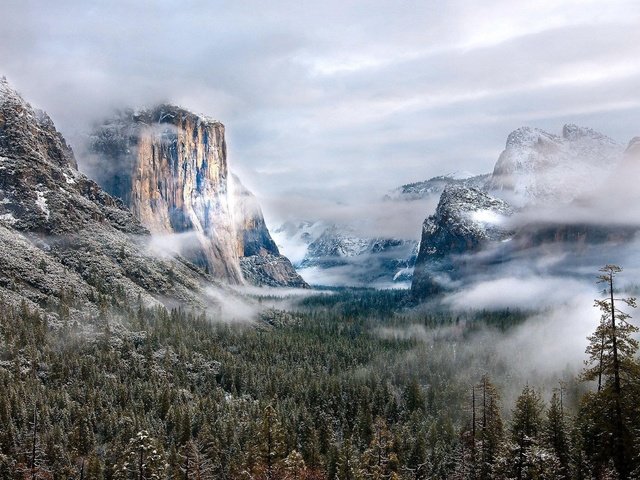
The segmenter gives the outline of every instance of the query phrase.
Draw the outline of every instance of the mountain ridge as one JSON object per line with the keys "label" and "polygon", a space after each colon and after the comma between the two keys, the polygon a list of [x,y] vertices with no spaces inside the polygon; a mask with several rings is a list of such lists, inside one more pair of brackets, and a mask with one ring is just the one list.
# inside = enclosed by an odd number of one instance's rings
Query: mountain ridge
{"label": "mountain ridge", "polygon": [[[590,128],[568,124],[563,127],[561,137],[536,128],[522,127],[511,132],[490,176],[482,189],[478,190],[460,185],[448,184],[441,195],[436,212],[425,220],[412,285],[413,297],[422,298],[448,290],[452,284],[458,285],[475,271],[489,271],[493,264],[508,263],[513,256],[521,256],[543,245],[559,247],[573,243],[599,245],[629,243],[639,229],[637,224],[607,224],[607,218],[585,218],[585,207],[601,205],[605,213],[610,199],[620,194],[615,185],[625,174],[619,168],[636,150],[637,142],[631,141],[626,149],[610,138]],[[567,256],[573,258],[583,250],[582,246]]]}

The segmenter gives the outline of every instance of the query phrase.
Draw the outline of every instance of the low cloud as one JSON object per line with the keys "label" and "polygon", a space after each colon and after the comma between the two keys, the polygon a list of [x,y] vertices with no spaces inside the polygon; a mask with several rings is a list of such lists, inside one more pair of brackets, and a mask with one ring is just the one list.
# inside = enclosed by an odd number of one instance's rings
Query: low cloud
{"label": "low cloud", "polygon": [[189,251],[197,251],[201,246],[199,235],[195,230],[188,231],[179,233],[153,234],[148,237],[144,237],[144,240],[147,241],[147,248],[150,253],[161,258],[175,257]]}
{"label": "low cloud", "polygon": [[240,295],[227,288],[218,287],[209,285],[204,288],[204,300],[209,302],[209,317],[215,320],[232,323],[252,323],[256,321],[260,312],[266,308],[245,296]]}
{"label": "low cloud", "polygon": [[581,298],[593,291],[585,282],[565,277],[554,277],[536,276],[523,278],[515,277],[506,277],[493,279],[471,285],[460,291],[451,294],[445,297],[444,304],[454,310],[497,310],[508,309],[535,310],[544,307],[564,305],[568,301],[577,297]]}

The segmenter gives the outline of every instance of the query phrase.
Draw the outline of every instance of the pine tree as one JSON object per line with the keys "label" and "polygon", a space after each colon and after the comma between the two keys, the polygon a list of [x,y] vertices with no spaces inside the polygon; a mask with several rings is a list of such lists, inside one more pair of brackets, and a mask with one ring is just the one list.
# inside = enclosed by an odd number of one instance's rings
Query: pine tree
{"label": "pine tree", "polygon": [[180,449],[179,457],[181,461],[180,468],[183,480],[211,480],[214,478],[213,471],[213,465],[211,461],[206,455],[203,448],[195,440],[190,440]]}
{"label": "pine tree", "polygon": [[279,418],[275,409],[272,405],[268,405],[263,412],[262,423],[260,431],[260,452],[266,479],[270,480],[274,477],[276,470],[279,466],[279,462],[284,456],[284,435]]}
{"label": "pine tree", "polygon": [[397,456],[394,450],[394,446],[393,439],[386,422],[383,418],[377,417],[374,423],[373,437],[368,448],[364,453],[363,457],[365,470],[367,478],[377,479],[388,478],[392,473],[397,472]]}
{"label": "pine tree", "polygon": [[114,477],[119,480],[158,480],[163,479],[167,464],[162,453],[157,445],[155,440],[151,438],[148,432],[144,430],[138,432],[135,436],[130,439],[126,450],[123,455],[122,461],[115,467]]}
{"label": "pine tree", "polygon": [[303,458],[301,454],[296,450],[292,450],[287,457],[283,460],[284,472],[284,480],[303,480],[306,470],[306,466]]}
{"label": "pine tree", "polygon": [[512,472],[517,480],[535,478],[537,470],[535,461],[542,427],[542,421],[543,403],[538,393],[527,384],[517,400],[512,415],[512,420],[510,429],[512,446],[511,450]]}
{"label": "pine tree", "polygon": [[[495,464],[501,452],[504,434],[499,402],[500,397],[496,388],[489,379],[488,375],[484,375],[480,384],[476,389],[474,395],[475,406],[479,409],[479,415],[473,412],[475,421],[472,426],[475,439],[472,446],[474,467],[471,471],[480,472],[481,478],[487,478],[492,472]],[[475,465],[480,462],[479,468]]]}
{"label": "pine tree", "polygon": [[569,464],[570,448],[567,436],[567,430],[564,415],[564,407],[561,399],[562,395],[562,389],[559,396],[555,391],[553,394],[547,412],[543,435],[545,445],[553,453],[557,460],[560,467],[558,474],[558,478],[569,478]]}
{"label": "pine tree", "polygon": [[635,408],[631,400],[637,387],[637,379],[640,372],[640,365],[636,357],[639,343],[633,336],[639,329],[629,322],[630,315],[616,306],[622,304],[632,308],[636,308],[636,299],[632,297],[624,298],[615,298],[615,277],[623,270],[615,265],[607,265],[600,270],[597,282],[605,284],[605,298],[595,300],[595,304],[602,312],[600,323],[594,334],[588,337],[589,343],[586,352],[589,356],[582,378],[587,381],[598,381],[598,390],[595,395],[587,396],[583,406],[583,415],[592,419],[587,423],[593,426],[590,433],[598,444],[593,450],[599,450],[602,457],[599,461],[603,468],[608,459],[612,460],[619,475],[622,480],[628,479],[632,469],[633,432],[629,422],[631,411]]}
{"label": "pine tree", "polygon": [[336,464],[336,480],[363,480],[363,474],[359,460],[358,453],[353,444],[351,438],[346,438],[342,443],[338,452]]}

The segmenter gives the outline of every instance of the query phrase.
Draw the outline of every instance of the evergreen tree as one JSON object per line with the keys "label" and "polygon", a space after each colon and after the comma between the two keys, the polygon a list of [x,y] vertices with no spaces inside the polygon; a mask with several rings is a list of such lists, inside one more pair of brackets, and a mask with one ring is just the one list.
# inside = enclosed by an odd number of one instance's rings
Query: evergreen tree
{"label": "evergreen tree", "polygon": [[600,270],[598,282],[605,285],[605,298],[595,300],[595,304],[602,312],[600,323],[594,334],[588,337],[589,343],[586,351],[589,357],[582,378],[588,381],[598,381],[598,389],[596,393],[585,397],[582,412],[585,425],[590,425],[587,442],[594,451],[598,451],[599,470],[608,469],[609,461],[613,461],[616,470],[622,480],[628,479],[633,469],[633,427],[630,423],[636,406],[633,401],[638,388],[638,375],[640,375],[640,365],[636,357],[639,342],[632,336],[638,332],[638,328],[629,323],[630,315],[617,306],[622,304],[632,308],[636,307],[636,298],[616,298],[615,278],[623,270],[615,265],[607,265]]}
{"label": "evergreen tree", "polygon": [[190,440],[182,447],[179,454],[180,460],[180,469],[183,480],[214,480],[213,465],[211,461],[206,455],[203,448],[199,445],[197,441]]}
{"label": "evergreen tree", "polygon": [[167,467],[166,461],[155,440],[150,437],[149,432],[144,430],[138,432],[135,436],[130,439],[121,461],[115,468],[114,478],[118,480],[160,480],[164,478],[164,473]]}
{"label": "evergreen tree", "polygon": [[336,480],[363,480],[364,476],[359,462],[358,453],[353,444],[351,438],[346,438],[341,445],[338,452],[336,464]]}
{"label": "evergreen tree", "polygon": [[543,403],[538,393],[527,385],[518,398],[512,413],[512,419],[510,431],[511,439],[511,450],[510,454],[512,475],[518,480],[535,478],[540,473],[537,460],[539,442],[542,426]]}
{"label": "evergreen tree", "polygon": [[306,466],[303,458],[301,454],[296,450],[292,450],[287,457],[283,460],[284,474],[284,480],[304,480],[306,473]]}
{"label": "evergreen tree", "polygon": [[[475,438],[472,448],[473,453],[472,458],[474,464],[472,472],[480,472],[482,479],[490,476],[501,453],[504,434],[504,428],[500,412],[499,395],[497,389],[485,374],[477,390],[480,398],[475,394],[475,404],[480,410],[479,415],[474,412],[475,421],[472,427],[475,432]],[[480,462],[479,468],[475,465]]]}
{"label": "evergreen tree", "polygon": [[558,478],[569,478],[570,474],[569,462],[570,452],[569,440],[567,437],[567,430],[564,415],[564,407],[561,399],[562,393],[561,389],[560,396],[555,392],[553,393],[547,412],[543,435],[544,443],[554,455],[558,462],[560,468],[558,474]]}
{"label": "evergreen tree", "polygon": [[260,453],[262,461],[262,467],[264,471],[264,477],[268,480],[275,478],[275,474],[279,467],[279,463],[284,457],[284,447],[285,449],[284,435],[279,418],[275,409],[270,403],[263,411],[262,422],[260,433]]}
{"label": "evergreen tree", "polygon": [[397,461],[397,455],[394,449],[393,439],[386,422],[383,418],[377,417],[374,424],[373,437],[369,446],[364,453],[363,458],[365,477],[377,480],[387,478],[393,473],[397,473],[398,466]]}

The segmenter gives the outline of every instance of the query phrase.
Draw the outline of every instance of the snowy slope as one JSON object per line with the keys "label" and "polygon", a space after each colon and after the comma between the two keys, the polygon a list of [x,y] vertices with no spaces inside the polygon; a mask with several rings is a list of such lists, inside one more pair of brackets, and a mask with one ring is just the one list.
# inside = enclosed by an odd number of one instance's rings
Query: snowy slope
{"label": "snowy slope", "polygon": [[517,129],[508,136],[506,147],[499,157],[488,185],[489,190],[517,206],[540,204],[568,203],[594,188],[610,174],[622,155],[623,147],[608,137],[591,129],[569,124],[564,126],[561,137],[536,128],[524,127]]}

